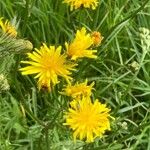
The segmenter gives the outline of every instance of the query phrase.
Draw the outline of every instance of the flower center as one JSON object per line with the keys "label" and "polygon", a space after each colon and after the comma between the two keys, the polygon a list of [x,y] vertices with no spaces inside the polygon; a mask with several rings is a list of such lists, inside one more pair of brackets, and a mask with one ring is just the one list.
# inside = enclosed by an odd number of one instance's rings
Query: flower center
{"label": "flower center", "polygon": [[85,110],[87,111],[83,110],[80,115],[83,117],[80,117],[80,121],[79,122],[84,126],[88,128],[92,128],[95,124],[97,124],[98,119],[97,118],[97,114],[94,113],[90,110]]}

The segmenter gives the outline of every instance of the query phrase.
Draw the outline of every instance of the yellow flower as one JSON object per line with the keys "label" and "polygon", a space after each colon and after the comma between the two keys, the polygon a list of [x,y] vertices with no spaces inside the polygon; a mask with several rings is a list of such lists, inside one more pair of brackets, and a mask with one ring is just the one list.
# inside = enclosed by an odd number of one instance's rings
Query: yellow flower
{"label": "yellow flower", "polygon": [[96,51],[98,50],[91,50],[90,47],[91,47],[93,43],[93,39],[92,39],[91,35],[86,33],[86,29],[84,27],[80,30],[77,30],[77,32],[75,38],[71,44],[69,44],[66,42],[65,44],[67,51],[68,56],[70,56],[72,60],[76,60],[78,58],[86,57],[93,58],[97,58],[97,57],[94,53],[98,52]]}
{"label": "yellow flower", "polygon": [[10,23],[7,19],[4,23],[3,21],[3,18],[0,18],[0,27],[4,33],[6,33],[13,37],[16,37],[17,36],[17,32],[14,26],[10,24]]}
{"label": "yellow flower", "polygon": [[82,83],[78,83],[78,82],[74,85],[68,84],[63,90],[62,94],[66,94],[65,95],[73,97],[73,98],[85,96],[83,97],[90,97],[92,93],[91,90],[95,88],[92,87],[94,86],[94,82],[93,82],[89,85],[87,85],[87,80],[84,80],[86,81]]}
{"label": "yellow flower", "polygon": [[64,54],[62,56],[61,52],[61,48],[63,47],[59,46],[58,48],[55,48],[55,46],[51,46],[48,48],[45,43],[44,45],[40,47],[40,50],[36,49],[35,48],[35,52],[31,53],[28,53],[28,57],[32,60],[30,61],[22,61],[22,63],[27,64],[29,64],[29,66],[20,69],[20,72],[21,70],[23,75],[34,74],[38,74],[34,77],[36,78],[40,78],[38,80],[38,85],[39,89],[44,88],[48,89],[50,91],[52,86],[54,86],[59,82],[58,80],[58,76],[64,77],[69,83],[70,78],[71,79],[73,79],[69,76],[71,75],[71,70],[76,70],[72,67],[76,66],[76,64],[72,64],[67,62],[66,57]]}
{"label": "yellow flower", "polygon": [[70,5],[71,9],[72,12],[73,9],[77,9],[82,6],[86,8],[92,8],[93,10],[96,9],[97,5],[98,7],[98,1],[96,0],[64,0],[64,3],[68,3]]}
{"label": "yellow flower", "polygon": [[91,37],[92,35],[93,43],[95,46],[99,46],[101,43],[103,39],[103,37],[100,32],[94,31],[93,33],[92,31]]}
{"label": "yellow flower", "polygon": [[93,142],[96,137],[102,137],[106,130],[110,130],[110,126],[109,117],[111,117],[109,113],[110,109],[107,108],[105,104],[101,104],[97,98],[93,104],[90,99],[90,98],[83,97],[82,99],[78,100],[74,100],[74,104],[72,105],[71,106],[68,111],[65,115],[66,123],[64,123],[64,125],[68,125],[74,131],[73,136],[75,142],[78,137],[81,140],[86,139],[86,142]]}

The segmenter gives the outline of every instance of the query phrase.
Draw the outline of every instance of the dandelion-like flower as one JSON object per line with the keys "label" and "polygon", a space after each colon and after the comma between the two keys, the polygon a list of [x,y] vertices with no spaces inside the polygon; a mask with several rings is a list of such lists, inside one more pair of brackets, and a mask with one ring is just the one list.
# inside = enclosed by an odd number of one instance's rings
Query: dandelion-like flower
{"label": "dandelion-like flower", "polygon": [[80,100],[76,100],[76,104],[72,105],[71,106],[68,111],[65,115],[66,123],[64,123],[64,125],[68,125],[74,131],[73,136],[73,137],[75,141],[78,137],[81,140],[86,139],[86,142],[93,142],[96,137],[102,137],[106,130],[110,130],[110,124],[109,117],[111,117],[109,113],[110,111],[111,110],[107,108],[105,104],[102,104],[96,99],[94,103],[92,103],[89,97],[84,97]]}
{"label": "dandelion-like flower", "polygon": [[68,56],[70,56],[72,60],[77,60],[75,59],[85,57],[92,58],[97,58],[97,57],[94,53],[98,52],[96,51],[98,50],[91,50],[90,47],[92,46],[93,42],[93,40],[90,34],[86,33],[86,31],[87,33],[86,28],[83,27],[81,30],[77,30],[77,32],[75,38],[71,44],[69,44],[66,42],[65,44],[67,51]]}
{"label": "dandelion-like flower", "polygon": [[95,46],[99,46],[101,43],[103,39],[103,37],[100,32],[94,31],[93,33],[92,31],[91,37],[92,35],[93,43]]}
{"label": "dandelion-like flower", "polygon": [[13,37],[16,37],[17,36],[17,32],[15,28],[11,23],[10,25],[10,23],[7,19],[4,23],[3,18],[0,18],[0,27],[4,33],[6,33]]}
{"label": "dandelion-like flower", "polygon": [[98,1],[96,0],[64,0],[64,3],[66,3],[70,5],[71,12],[73,9],[77,9],[81,7],[82,6],[86,8],[92,8],[93,10],[96,9],[97,5],[98,7]]}
{"label": "dandelion-like flower", "polygon": [[32,53],[28,53],[28,57],[32,60],[30,61],[22,61],[22,63],[27,64],[29,64],[29,66],[20,69],[20,72],[21,70],[23,75],[36,74],[35,78],[38,78],[38,85],[39,89],[44,88],[48,89],[50,91],[52,86],[54,86],[59,82],[58,80],[58,76],[64,77],[66,80],[66,81],[70,82],[68,81],[73,78],[70,77],[71,73],[71,70],[75,70],[74,67],[76,64],[71,63],[66,60],[66,56],[63,54],[61,54],[61,51],[62,47],[60,46],[56,48],[53,46],[47,47],[46,43],[42,45],[39,50],[37,49],[34,50],[36,51]]}
{"label": "dandelion-like flower", "polygon": [[85,80],[86,81],[82,83],[78,83],[78,81],[75,85],[71,85],[70,82],[63,90],[62,94],[64,94],[68,96],[70,96],[74,98],[80,97],[79,98],[83,96],[86,97],[90,97],[92,93],[91,91],[92,91],[93,88],[94,90],[93,85],[94,87],[94,82],[93,82],[89,85],[87,85],[87,82],[89,81]]}

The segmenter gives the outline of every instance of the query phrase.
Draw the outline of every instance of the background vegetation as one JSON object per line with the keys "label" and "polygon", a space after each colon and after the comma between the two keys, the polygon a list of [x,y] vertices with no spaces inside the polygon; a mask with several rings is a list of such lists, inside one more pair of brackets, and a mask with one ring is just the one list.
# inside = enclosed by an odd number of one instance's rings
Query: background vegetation
{"label": "background vegetation", "polygon": [[3,73],[7,78],[10,86],[10,90],[6,92],[1,92],[0,97],[0,149],[5,150],[76,150],[122,150],[150,150],[150,52],[150,32],[142,28],[150,29],[150,2],[147,0],[101,0],[99,5],[96,10],[84,9],[77,10],[70,12],[69,7],[60,0],[0,0],[0,16],[5,18],[11,20],[15,17],[19,23],[18,30],[19,37],[30,40],[35,47],[39,47],[43,42],[53,45],[58,45],[62,44],[64,47],[64,42],[73,38],[73,34],[76,30],[84,26],[92,31],[96,30],[101,32],[104,38],[100,47],[98,47],[98,59],[95,61],[88,59],[84,59],[80,64],[79,70],[74,73],[74,78],[79,81],[83,81],[86,77],[90,81],[95,81],[95,90],[93,93],[93,97],[97,98],[106,103],[111,109],[111,115],[116,118],[111,124],[111,131],[105,134],[102,139],[97,139],[94,143],[88,144],[78,141],[75,145],[72,140],[72,132],[66,127],[61,124],[64,122],[63,113],[67,106],[68,97],[60,96],[59,92],[63,86],[63,82],[55,87],[54,91],[50,93],[42,91],[39,92],[36,86],[36,82],[32,76],[22,76],[18,70],[20,67],[20,61],[25,59],[26,54],[11,55],[0,59],[0,73]]}

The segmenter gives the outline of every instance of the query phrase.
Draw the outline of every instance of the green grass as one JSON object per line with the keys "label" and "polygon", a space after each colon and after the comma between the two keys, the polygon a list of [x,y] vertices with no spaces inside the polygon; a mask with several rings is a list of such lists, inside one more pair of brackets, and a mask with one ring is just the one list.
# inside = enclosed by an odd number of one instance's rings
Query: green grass
{"label": "green grass", "polygon": [[[25,54],[11,55],[0,59],[0,73],[6,74],[10,87],[10,91],[0,93],[0,149],[5,150],[95,150],[150,150],[150,52],[150,47],[145,47],[146,43],[142,44],[139,28],[144,27],[150,29],[150,2],[146,0],[141,1],[137,0],[119,0],[115,1],[109,0],[101,0],[99,5],[96,10],[83,9],[70,12],[69,7],[60,0],[2,0],[0,3],[0,17],[4,17],[10,20],[16,17],[20,23],[18,29],[19,37],[30,40],[35,47],[39,47],[44,42],[50,45],[64,45],[64,41],[70,41],[73,37],[74,32],[83,26],[87,27],[91,31],[96,30],[100,31],[104,37],[104,39],[100,47],[98,47],[98,60],[84,59],[80,64],[77,71],[73,74],[75,81],[82,81],[87,78],[90,81],[95,81],[95,90],[92,96],[99,99],[106,104],[111,110],[111,115],[116,119],[111,121],[111,131],[106,133],[102,139],[96,139],[95,143],[87,144],[79,140],[75,145],[72,139],[72,132],[66,127],[62,125],[64,121],[63,114],[68,105],[68,98],[59,94],[63,86],[63,82],[57,85],[51,93],[41,91],[39,92],[36,86],[36,80],[31,76],[22,76],[18,70],[20,67],[20,61],[25,59]],[[130,65],[135,61],[139,64],[137,70]]]}

